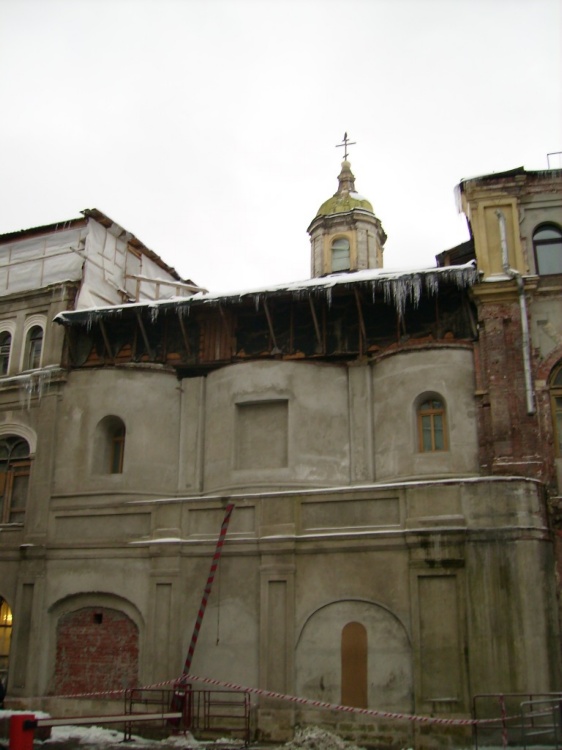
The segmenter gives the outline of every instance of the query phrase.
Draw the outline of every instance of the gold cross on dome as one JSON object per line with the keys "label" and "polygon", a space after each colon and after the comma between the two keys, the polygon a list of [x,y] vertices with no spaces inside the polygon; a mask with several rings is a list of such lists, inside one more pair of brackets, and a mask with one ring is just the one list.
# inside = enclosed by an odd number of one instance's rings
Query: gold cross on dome
{"label": "gold cross on dome", "polygon": [[344,147],[344,160],[347,160],[348,154],[348,150],[347,150],[349,145],[356,145],[356,142],[350,142],[348,138],[347,132],[344,132],[343,142],[339,144],[336,144],[336,147]]}

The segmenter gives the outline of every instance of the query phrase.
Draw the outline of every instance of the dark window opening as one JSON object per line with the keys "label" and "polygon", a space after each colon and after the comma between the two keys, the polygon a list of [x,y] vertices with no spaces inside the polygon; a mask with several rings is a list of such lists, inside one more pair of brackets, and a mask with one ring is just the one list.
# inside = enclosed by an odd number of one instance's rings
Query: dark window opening
{"label": "dark window opening", "polygon": [[24,367],[24,369],[38,369],[41,365],[41,360],[43,341],[43,330],[41,326],[33,326],[29,331],[27,335],[26,346],[26,357]]}
{"label": "dark window opening", "polygon": [[126,433],[126,428],[124,423],[118,416],[107,416],[100,421],[97,426],[94,444],[93,469],[95,473],[104,474],[123,474]]}
{"label": "dark window opening", "polygon": [[7,331],[3,331],[0,335],[0,375],[6,375],[8,371],[10,354],[12,341],[12,335]]}
{"label": "dark window opening", "polygon": [[562,457],[562,364],[559,364],[553,373],[550,382],[551,409],[552,415],[554,432],[556,455]]}
{"label": "dark window opening", "polygon": [[30,462],[29,445],[25,440],[17,436],[10,436],[0,440],[0,523],[23,523],[26,508],[31,461]]}

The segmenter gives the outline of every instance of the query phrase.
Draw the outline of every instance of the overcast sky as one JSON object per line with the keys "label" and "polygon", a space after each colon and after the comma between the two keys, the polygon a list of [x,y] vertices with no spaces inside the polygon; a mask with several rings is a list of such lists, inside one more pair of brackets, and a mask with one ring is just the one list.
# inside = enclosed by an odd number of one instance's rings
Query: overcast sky
{"label": "overcast sky", "polygon": [[385,252],[385,268],[430,267],[436,254],[469,238],[465,220],[455,211],[454,188],[461,178],[523,166],[528,169],[547,169],[547,153],[562,151],[562,0],[0,0],[0,234],[77,217],[82,209],[97,207],[159,254],[183,276],[217,292],[306,278],[311,274],[308,227],[321,203],[335,192],[343,153],[336,146],[346,130],[356,145],[349,149],[357,190],[370,200],[388,236]]}

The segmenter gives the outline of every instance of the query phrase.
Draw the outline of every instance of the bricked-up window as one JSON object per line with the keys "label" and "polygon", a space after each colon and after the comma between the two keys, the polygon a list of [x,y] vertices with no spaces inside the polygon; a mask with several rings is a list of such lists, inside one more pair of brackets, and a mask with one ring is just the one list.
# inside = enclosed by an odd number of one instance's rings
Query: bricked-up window
{"label": "bricked-up window", "polygon": [[9,436],[0,440],[0,523],[23,523],[26,508],[31,461],[28,442],[18,436]]}
{"label": "bricked-up window", "polygon": [[332,255],[331,260],[331,268],[332,272],[346,271],[350,269],[350,244],[348,238],[337,238],[332,242],[331,251]]}
{"label": "bricked-up window", "polygon": [[562,364],[559,364],[554,371],[550,380],[551,396],[551,409],[553,418],[555,439],[556,453],[558,456],[562,456]]}
{"label": "bricked-up window", "polygon": [[556,224],[543,224],[536,229],[533,234],[533,245],[535,254],[536,266],[538,274],[542,275],[557,274],[562,274],[562,230]]}
{"label": "bricked-up window", "polygon": [[0,332],[0,375],[7,375],[9,363],[12,341],[12,335],[7,331]]}
{"label": "bricked-up window", "polygon": [[419,404],[417,412],[419,448],[420,452],[434,452],[447,450],[446,413],[444,402],[440,398],[432,397]]}
{"label": "bricked-up window", "polygon": [[288,466],[288,425],[289,416],[288,401],[284,399],[278,400],[236,404],[236,442],[235,469],[280,469]]}
{"label": "bricked-up window", "polygon": [[0,596],[0,680],[5,686],[8,669],[8,663],[10,650],[12,630],[12,612],[7,602]]}
{"label": "bricked-up window", "polygon": [[53,691],[57,694],[119,690],[136,686],[138,682],[139,635],[137,626],[126,614],[118,610],[104,607],[87,607],[62,615],[57,624],[56,637],[56,658]]}

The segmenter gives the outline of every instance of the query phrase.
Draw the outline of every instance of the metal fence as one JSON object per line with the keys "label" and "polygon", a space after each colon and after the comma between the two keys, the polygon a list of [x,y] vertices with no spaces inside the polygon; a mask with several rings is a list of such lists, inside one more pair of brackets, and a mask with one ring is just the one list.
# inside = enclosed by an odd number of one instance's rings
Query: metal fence
{"label": "metal fence", "polygon": [[513,746],[526,748],[538,745],[547,746],[556,750],[562,750],[562,692],[533,694],[527,693],[495,694],[482,694],[473,697],[472,714],[474,720],[485,720],[485,724],[474,724],[474,745],[476,749],[486,746],[499,747],[508,747]]}
{"label": "metal fence", "polygon": [[[226,734],[229,740],[236,740],[245,745],[250,742],[250,695],[246,692],[219,690],[193,690],[188,685],[175,689],[129,689],[125,695],[125,713],[133,715],[147,711],[166,711],[174,704],[181,710],[182,718],[168,722],[181,731],[189,731],[196,739],[219,738]],[[125,738],[130,739],[131,730],[127,729]]]}

